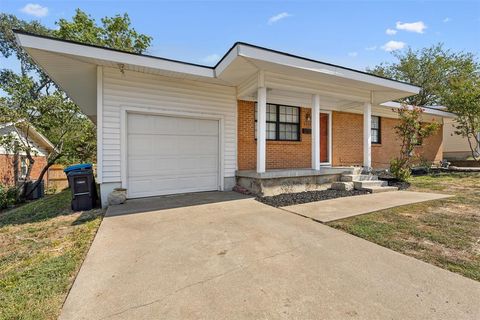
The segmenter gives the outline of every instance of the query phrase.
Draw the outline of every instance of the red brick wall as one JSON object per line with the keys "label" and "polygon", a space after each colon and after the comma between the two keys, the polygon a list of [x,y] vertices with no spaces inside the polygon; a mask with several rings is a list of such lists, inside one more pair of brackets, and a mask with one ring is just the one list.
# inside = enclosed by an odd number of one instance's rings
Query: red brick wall
{"label": "red brick wall", "polygon": [[[333,165],[343,166],[344,165],[363,165],[363,115],[340,112],[333,112]],[[400,120],[389,118],[381,117],[381,144],[372,144],[372,166],[375,168],[389,168],[390,160],[399,154],[401,143],[397,137],[394,128]],[[442,158],[442,126],[438,132],[434,135],[425,140],[424,145],[416,150],[430,161],[439,162]]]}
{"label": "red brick wall", "polygon": [[[12,185],[16,182],[14,180],[13,159],[14,159],[13,155],[6,155],[2,154],[0,157],[0,183],[6,185]],[[45,157],[33,157],[35,161],[30,176],[32,180],[37,180],[43,168],[47,163]],[[45,174],[44,179],[46,185],[47,182],[47,178]]]}
{"label": "red brick wall", "polygon": [[[332,165],[336,166],[363,165],[363,115],[343,112],[332,112]],[[301,141],[267,141],[266,148],[266,169],[293,168],[311,168],[311,134],[301,134]],[[256,168],[256,150],[254,112],[254,102],[239,100],[238,105],[238,170],[252,170]],[[400,144],[394,132],[394,127],[399,120],[381,117],[381,144],[372,144],[372,167],[377,168],[387,168],[391,159],[399,154]],[[426,140],[422,150],[418,150],[429,160],[439,162],[442,158],[442,128],[436,134]],[[306,121],[305,113],[311,110],[301,107],[300,116],[301,128],[311,128],[311,123]],[[322,161],[326,161],[327,151],[326,139],[322,137],[321,153]],[[322,128],[326,128],[325,123],[322,118]],[[327,134],[323,130],[322,135]]]}
{"label": "red brick wall", "polygon": [[[300,141],[266,141],[266,165],[267,169],[293,168],[311,168],[311,134],[300,134]],[[238,105],[238,170],[252,170],[256,168],[256,148],[254,111],[255,103],[250,101],[243,101],[239,100]],[[311,128],[311,122],[306,120],[306,112],[310,110],[305,108],[300,108],[300,132],[302,128]],[[321,149],[322,161],[326,161],[327,157],[327,141],[325,136],[321,144],[322,150]],[[326,132],[326,126],[327,118],[323,116],[322,120],[323,136]]]}

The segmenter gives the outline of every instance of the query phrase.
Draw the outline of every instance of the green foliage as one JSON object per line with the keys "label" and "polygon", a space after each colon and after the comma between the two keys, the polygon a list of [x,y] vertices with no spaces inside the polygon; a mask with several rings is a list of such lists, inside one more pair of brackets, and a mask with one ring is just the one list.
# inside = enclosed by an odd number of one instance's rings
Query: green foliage
{"label": "green foliage", "polygon": [[65,19],[61,19],[56,23],[60,28],[52,32],[55,37],[95,45],[122,50],[137,53],[143,53],[150,45],[152,38],[144,34],[137,33],[135,29],[131,27],[131,21],[127,13],[120,15],[116,15],[113,17],[105,17],[101,19],[102,26],[97,25],[96,21],[92,17],[78,8],[71,22]]}
{"label": "green foliage", "polygon": [[17,189],[14,187],[0,184],[0,209],[4,209],[11,205],[13,205],[16,203],[17,195]]}
{"label": "green foliage", "polygon": [[[476,74],[468,77],[462,76],[458,76],[451,79],[448,94],[446,94],[444,99],[449,111],[457,115],[455,122],[456,134],[468,139],[469,145],[474,159],[480,162],[480,70]],[[477,64],[477,69],[480,69],[480,68]]]}
{"label": "green foliage", "polygon": [[408,162],[404,159],[399,158],[395,158],[390,161],[390,171],[393,176],[400,181],[408,181],[408,180],[411,176],[411,167],[406,163]]}
{"label": "green foliage", "polygon": [[425,139],[434,134],[439,129],[439,124],[435,122],[422,123],[422,117],[423,109],[418,107],[409,107],[405,105],[395,111],[398,115],[400,120],[399,124],[395,126],[395,131],[401,142],[401,148],[399,157],[395,158],[391,162],[390,170],[395,177],[401,181],[405,181],[409,178],[414,161],[421,159],[421,155],[416,153],[416,148],[422,145]]}
{"label": "green foliage", "polygon": [[453,52],[444,48],[442,44],[436,44],[431,47],[418,50],[409,49],[405,51],[394,51],[393,54],[398,61],[393,63],[383,63],[367,71],[374,74],[402,81],[405,81],[421,87],[420,94],[402,99],[401,102],[416,106],[425,106],[442,105],[451,85],[451,79],[461,76],[468,77],[475,73],[478,68],[475,61],[475,57],[472,53],[458,52]]}
{"label": "green foliage", "polygon": [[[47,160],[47,165],[43,168],[39,181],[50,165],[60,162],[67,164],[79,162],[95,162],[96,148],[96,131],[94,125],[66,95],[30,58],[17,44],[12,29],[19,29],[37,34],[50,36],[137,53],[143,53],[149,46],[152,38],[146,35],[138,33],[131,26],[131,21],[127,14],[101,18],[101,25],[97,25],[94,19],[78,8],[72,20],[61,19],[57,22],[58,30],[51,30],[43,26],[37,21],[30,22],[18,19],[14,15],[0,14],[0,53],[6,58],[13,56],[17,58],[20,64],[20,73],[7,69],[0,69],[0,88],[5,94],[0,100],[0,122],[22,123],[24,129],[32,125],[47,137],[55,147],[54,152],[50,153]],[[3,138],[0,144],[24,152],[29,160],[29,167],[27,171],[27,179],[35,161],[32,155],[33,149],[29,142],[14,145],[10,138]]]}

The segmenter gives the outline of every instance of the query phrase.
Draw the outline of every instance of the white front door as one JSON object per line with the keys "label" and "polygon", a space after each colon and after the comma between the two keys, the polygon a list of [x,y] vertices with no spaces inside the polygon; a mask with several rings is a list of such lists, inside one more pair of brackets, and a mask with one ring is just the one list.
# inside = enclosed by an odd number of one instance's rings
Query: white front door
{"label": "white front door", "polygon": [[219,121],[213,120],[169,116],[137,114],[129,113],[127,117],[127,163],[128,197],[132,198],[179,193],[215,190],[219,190]]}

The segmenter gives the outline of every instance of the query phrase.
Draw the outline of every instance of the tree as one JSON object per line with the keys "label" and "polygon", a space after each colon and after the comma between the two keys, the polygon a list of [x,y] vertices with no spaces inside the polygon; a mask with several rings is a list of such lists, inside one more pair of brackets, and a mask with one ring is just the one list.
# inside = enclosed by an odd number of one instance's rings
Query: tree
{"label": "tree", "polygon": [[444,97],[445,103],[449,111],[457,115],[455,128],[456,128],[455,134],[460,135],[468,140],[472,156],[476,161],[480,161],[480,73],[476,75],[468,78],[458,77],[451,79],[449,89],[450,89]]}
{"label": "tree", "polygon": [[420,93],[416,95],[402,99],[400,102],[416,106],[429,106],[442,105],[445,101],[445,96],[450,91],[451,79],[461,76],[462,77],[468,78],[474,74],[478,68],[475,57],[472,53],[458,52],[453,52],[444,48],[442,44],[436,44],[431,47],[418,50],[409,49],[405,51],[394,51],[393,54],[398,61],[393,63],[383,63],[367,71],[377,75],[408,82],[414,85],[421,87]]}
{"label": "tree", "polygon": [[[6,95],[0,98],[0,122],[7,122],[20,123],[27,126],[26,131],[28,135],[28,126],[33,125],[49,139],[55,146],[55,150],[48,157],[47,164],[42,170],[37,183],[33,187],[30,192],[36,188],[51,165],[58,162],[69,163],[80,161],[94,161],[96,148],[95,141],[95,128],[93,124],[80,110],[30,58],[17,44],[12,29],[18,29],[42,35],[46,35],[124,50],[139,53],[144,52],[150,44],[151,37],[136,32],[131,26],[131,22],[127,14],[103,18],[101,26],[97,25],[94,19],[78,8],[71,22],[61,18],[58,22],[59,30],[50,30],[36,21],[29,22],[18,19],[14,15],[0,14],[0,51],[5,58],[16,57],[20,64],[19,72],[7,69],[0,69],[0,88]],[[35,161],[32,153],[32,147],[27,144],[13,146],[16,152],[24,152],[29,160],[26,182]],[[24,199],[28,194],[22,184],[17,187],[24,190],[20,200]],[[0,142],[8,146],[9,138],[0,140]]]}
{"label": "tree", "polygon": [[422,146],[425,139],[434,134],[439,129],[439,124],[435,122],[427,123],[421,121],[423,109],[419,107],[411,107],[403,104],[402,107],[394,111],[398,114],[400,120],[398,124],[394,127],[395,131],[401,142],[400,155],[391,161],[391,172],[400,180],[407,180],[409,176],[413,165],[421,156],[416,152],[416,148]]}

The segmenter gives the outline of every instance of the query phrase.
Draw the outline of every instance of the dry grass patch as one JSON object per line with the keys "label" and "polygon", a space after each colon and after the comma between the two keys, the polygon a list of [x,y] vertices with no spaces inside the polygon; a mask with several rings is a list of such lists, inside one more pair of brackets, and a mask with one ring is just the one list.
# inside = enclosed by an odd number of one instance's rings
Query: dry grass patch
{"label": "dry grass patch", "polygon": [[24,205],[20,207],[0,214],[0,319],[56,319],[66,295],[91,243],[100,223],[102,215],[102,210],[94,210],[86,212],[71,212],[70,207],[70,193],[68,190],[61,193]]}
{"label": "dry grass patch", "polygon": [[329,223],[330,226],[343,230],[381,245],[460,274],[480,282],[480,174],[467,174],[463,173],[449,174],[443,173],[411,178],[412,187],[408,190],[451,194],[456,196],[450,198],[394,208]]}

